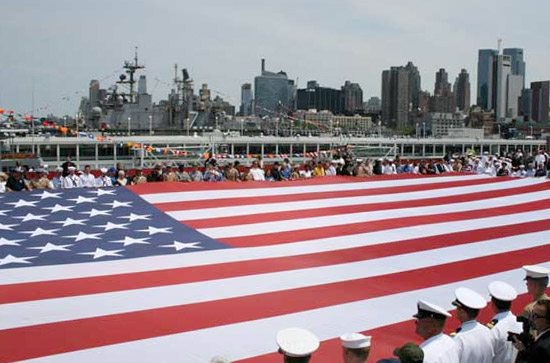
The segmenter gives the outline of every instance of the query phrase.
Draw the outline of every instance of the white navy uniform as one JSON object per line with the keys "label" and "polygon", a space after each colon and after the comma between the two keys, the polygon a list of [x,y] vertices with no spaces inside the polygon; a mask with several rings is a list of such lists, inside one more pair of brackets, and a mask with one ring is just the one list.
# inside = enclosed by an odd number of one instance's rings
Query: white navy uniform
{"label": "white navy uniform", "polygon": [[495,355],[493,359],[493,363],[514,363],[518,352],[511,341],[507,341],[509,331],[520,334],[522,331],[522,325],[516,321],[516,316],[509,311],[506,311],[496,314],[489,325],[492,326],[491,330]]}
{"label": "white navy uniform", "polygon": [[424,353],[424,358],[423,363],[459,363],[459,359],[457,346],[453,339],[445,334],[441,333],[426,340],[419,345]]}
{"label": "white navy uniform", "polygon": [[491,332],[486,326],[479,323],[475,320],[469,320],[471,321],[464,322],[458,330],[454,338],[458,350],[459,362],[464,363],[492,363],[494,354],[493,347],[493,340]]}

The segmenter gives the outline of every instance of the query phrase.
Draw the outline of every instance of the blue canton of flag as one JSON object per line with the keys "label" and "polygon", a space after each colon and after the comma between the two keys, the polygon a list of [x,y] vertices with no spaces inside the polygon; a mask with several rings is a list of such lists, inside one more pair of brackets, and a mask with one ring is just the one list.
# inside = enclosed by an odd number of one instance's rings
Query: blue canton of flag
{"label": "blue canton of flag", "polygon": [[39,191],[15,193],[8,193],[0,197],[0,268],[26,267],[134,258],[156,255],[175,254],[225,248],[227,246],[196,231],[173,219],[125,188],[107,188],[105,189],[74,189],[59,191]]}

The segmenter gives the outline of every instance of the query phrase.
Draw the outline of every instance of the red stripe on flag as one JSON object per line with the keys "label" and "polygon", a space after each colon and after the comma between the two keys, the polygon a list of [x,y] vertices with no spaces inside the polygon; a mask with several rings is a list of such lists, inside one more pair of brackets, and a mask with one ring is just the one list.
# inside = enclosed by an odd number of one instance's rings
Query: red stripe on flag
{"label": "red stripe on flag", "polygon": [[[425,268],[368,278],[228,299],[119,314],[11,329],[0,330],[0,346],[9,348],[0,350],[0,362],[7,362],[137,340],[161,336],[210,327],[247,321],[324,307],[455,282],[517,268],[517,261],[527,264],[535,264],[548,261],[550,257],[550,250],[546,245],[523,250],[499,254]],[[21,344],[21,342],[32,342],[32,344]]]}
{"label": "red stripe on flag", "polygon": [[83,278],[5,285],[0,285],[0,304],[82,295],[137,289],[203,281],[290,270],[323,266],[360,261],[439,248],[454,246],[517,235],[519,230],[523,234],[548,230],[550,219],[532,222],[459,232],[412,239],[355,248],[285,257],[234,262],[192,267]]}
{"label": "red stripe on flag", "polygon": [[239,247],[262,246],[303,241],[339,236],[358,234],[392,229],[424,225],[443,221],[447,222],[489,217],[499,215],[506,215],[545,209],[550,207],[550,199],[543,200],[510,206],[493,208],[463,212],[406,217],[393,218],[357,223],[320,227],[290,231],[243,236],[225,238],[217,239],[234,247]]}

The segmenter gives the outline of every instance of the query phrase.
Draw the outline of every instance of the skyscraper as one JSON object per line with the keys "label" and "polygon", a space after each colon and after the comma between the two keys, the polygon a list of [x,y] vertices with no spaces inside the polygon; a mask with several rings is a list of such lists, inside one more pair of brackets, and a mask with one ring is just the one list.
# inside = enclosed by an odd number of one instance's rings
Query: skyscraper
{"label": "skyscraper", "polygon": [[466,69],[462,69],[460,73],[457,77],[455,81],[453,89],[454,91],[456,103],[456,107],[461,111],[467,112],[470,107],[470,86],[469,75]]}
{"label": "skyscraper", "polygon": [[488,108],[495,110],[495,117],[496,121],[502,121],[507,117],[508,103],[509,99],[508,98],[509,77],[511,74],[511,56],[499,55],[494,57],[493,66],[493,84],[492,89],[493,89],[491,101]]}
{"label": "skyscraper", "polygon": [[454,95],[451,90],[451,86],[448,80],[448,74],[445,69],[441,68],[436,74],[436,79],[434,87],[434,95],[430,98],[429,108],[430,112],[446,113],[450,113],[455,112],[456,108],[456,104]]}
{"label": "skyscraper", "polygon": [[531,82],[531,89],[532,93],[531,96],[531,119],[537,122],[549,122],[550,89],[550,81],[542,81],[538,82]]}
{"label": "skyscraper", "polygon": [[248,116],[252,114],[252,108],[253,98],[252,87],[250,83],[246,83],[241,86],[241,99],[240,114],[243,116]]}
{"label": "skyscraper", "polygon": [[412,105],[413,109],[418,109],[419,105],[419,95],[421,91],[421,77],[417,67],[413,64],[410,60],[404,68],[409,72],[409,101]]}
{"label": "skyscraper", "polygon": [[362,109],[363,103],[363,91],[358,83],[351,83],[350,81],[346,81],[344,85],[341,87],[344,97],[344,103],[345,105],[344,110],[346,114],[353,114]]}
{"label": "skyscraper", "polygon": [[[507,48],[503,50],[503,55],[510,56],[511,58],[511,73],[514,75],[518,75],[522,76],[525,81],[526,65],[524,59],[524,53],[522,48]],[[522,89],[525,88],[524,80],[522,84]]]}
{"label": "skyscraper", "polygon": [[293,104],[295,88],[293,81],[288,79],[287,74],[282,71],[276,73],[265,70],[265,60],[262,59],[261,75],[256,77],[255,78],[254,90],[255,96],[255,108],[254,113],[258,115],[275,115],[287,109],[293,108]]}
{"label": "skyscraper", "polygon": [[382,73],[382,121],[395,128],[401,128],[409,124],[408,113],[409,115],[409,72],[403,67],[391,67],[390,70],[384,70]]}
{"label": "skyscraper", "polygon": [[451,87],[449,82],[448,81],[448,75],[445,69],[441,68],[437,73],[436,71],[436,79],[434,89],[434,96],[448,96],[451,91]]}
{"label": "skyscraper", "polygon": [[494,49],[480,49],[478,52],[477,83],[477,105],[481,107],[482,109],[487,110],[491,109],[490,102],[492,97],[493,71],[493,58],[498,55],[498,51]]}

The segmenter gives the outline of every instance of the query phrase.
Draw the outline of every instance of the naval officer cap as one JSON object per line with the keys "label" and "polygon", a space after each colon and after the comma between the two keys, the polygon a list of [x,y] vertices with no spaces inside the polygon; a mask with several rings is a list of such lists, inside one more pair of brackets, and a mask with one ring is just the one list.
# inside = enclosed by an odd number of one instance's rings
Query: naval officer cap
{"label": "naval officer cap", "polygon": [[525,280],[529,278],[536,279],[548,277],[550,270],[542,266],[534,265],[526,265],[522,267],[525,270],[526,274]]}
{"label": "naval officer cap", "polygon": [[371,344],[371,336],[366,336],[362,334],[358,333],[348,333],[340,336],[341,343],[344,348],[355,349],[368,348]]}
{"label": "naval officer cap", "polygon": [[276,340],[278,346],[281,352],[290,357],[304,357],[310,355],[317,350],[320,344],[319,339],[311,332],[305,329],[299,328],[289,328],[281,330],[277,333]]}
{"label": "naval officer cap", "polygon": [[418,319],[428,317],[437,319],[442,320],[446,319],[447,317],[451,317],[451,314],[447,312],[444,308],[429,302],[422,300],[418,300],[417,306],[418,312],[412,316]]}
{"label": "naval officer cap", "polygon": [[460,287],[455,290],[455,294],[456,300],[451,303],[458,307],[464,307],[477,310],[484,308],[487,304],[486,300],[482,296],[476,292],[468,288]]}
{"label": "naval officer cap", "polygon": [[488,287],[489,292],[492,297],[498,300],[505,301],[513,301],[517,297],[517,293],[515,289],[510,285],[502,281],[495,281],[490,283]]}

